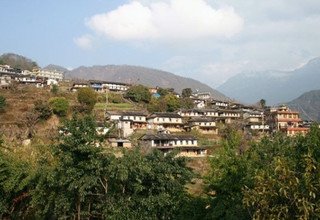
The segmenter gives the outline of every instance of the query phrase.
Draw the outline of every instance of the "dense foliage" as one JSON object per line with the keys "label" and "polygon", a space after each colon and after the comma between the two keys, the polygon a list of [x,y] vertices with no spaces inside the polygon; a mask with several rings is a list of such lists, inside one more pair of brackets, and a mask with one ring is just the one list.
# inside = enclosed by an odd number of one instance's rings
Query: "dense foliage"
{"label": "dense foliage", "polygon": [[6,98],[1,95],[0,96],[0,112],[4,111],[7,104],[6,103]]}
{"label": "dense foliage", "polygon": [[88,87],[86,87],[78,90],[77,95],[78,102],[81,104],[85,112],[90,113],[93,109],[97,101],[97,99],[98,97],[96,92],[92,89]]}
{"label": "dense foliage", "polygon": [[125,97],[135,102],[144,103],[149,103],[149,102],[151,99],[151,94],[149,91],[148,87],[141,85],[133,85],[135,86],[131,86],[127,91],[125,95]]}
{"label": "dense foliage", "polygon": [[49,101],[50,108],[52,109],[53,113],[59,116],[66,116],[69,108],[69,102],[66,98],[62,97],[53,97],[55,98],[50,98]]}
{"label": "dense foliage", "polygon": [[36,169],[31,167],[32,163],[26,164],[18,159],[14,161],[10,160],[6,151],[0,151],[0,218],[8,217],[15,218],[58,219],[58,218],[75,219],[93,218],[98,219],[171,219],[179,213],[181,208],[187,200],[188,196],[185,190],[185,184],[189,182],[194,174],[186,166],[186,160],[182,158],[176,158],[174,154],[165,156],[161,152],[155,151],[144,155],[138,150],[124,151],[122,156],[118,157],[113,153],[99,147],[100,140],[96,134],[95,123],[92,117],[86,116],[82,118],[75,118],[66,122],[64,126],[60,128],[61,134],[56,145],[50,147],[48,156],[40,155],[36,164]]}
{"label": "dense foliage", "polygon": [[218,156],[211,159],[212,170],[208,178],[208,193],[211,198],[211,204],[207,214],[212,219],[219,219],[223,218],[234,219],[317,219],[320,217],[320,188],[319,184],[320,176],[320,131],[318,127],[313,127],[308,135],[304,137],[289,138],[278,134],[270,138],[265,138],[258,143],[253,143],[249,149],[244,152],[242,146],[245,140],[239,135],[234,135],[226,141],[223,149]]}
{"label": "dense foliage", "polygon": [[89,116],[68,119],[60,129],[60,135],[53,146],[36,147],[32,149],[36,159],[28,159],[19,155],[0,141],[0,219],[7,219],[90,219],[256,219],[318,219],[320,214],[320,129],[316,126],[305,136],[291,138],[278,134],[252,143],[242,132],[231,128],[226,129],[221,147],[210,159],[210,169],[205,179],[204,194],[191,196],[186,192],[186,187],[196,175],[187,167],[185,158],[169,154],[165,156],[159,151],[143,153],[139,150],[124,150],[119,154],[110,149],[101,148],[101,138],[96,134],[94,118]]}
{"label": "dense foliage", "polygon": [[185,98],[190,98],[190,97],[192,94],[192,89],[190,88],[184,88],[182,91],[182,97]]}
{"label": "dense foliage", "polygon": [[51,116],[53,112],[48,102],[40,100],[38,100],[34,103],[35,107],[34,105],[34,109],[38,114],[40,119],[45,120],[47,120]]}

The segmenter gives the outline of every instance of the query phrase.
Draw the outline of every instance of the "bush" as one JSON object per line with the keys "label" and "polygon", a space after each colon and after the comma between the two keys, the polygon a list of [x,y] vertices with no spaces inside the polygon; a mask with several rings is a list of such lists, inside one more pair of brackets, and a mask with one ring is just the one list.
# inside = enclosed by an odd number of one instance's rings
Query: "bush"
{"label": "bush", "polygon": [[127,92],[125,96],[125,97],[130,99],[131,100],[135,102],[140,102],[149,103],[151,99],[151,93],[150,93],[148,88],[142,85],[134,85],[136,86],[132,86]]}
{"label": "bush", "polygon": [[52,85],[51,89],[51,93],[53,93],[55,95],[58,93],[59,89],[58,85],[54,84],[55,85]]}
{"label": "bush", "polygon": [[47,120],[52,114],[53,113],[51,108],[50,107],[48,102],[40,100],[37,100],[35,103],[35,108],[34,106],[35,111],[39,113],[39,118],[43,120]]}
{"label": "bush", "polygon": [[86,87],[87,88],[82,88],[78,90],[77,98],[79,103],[82,105],[87,112],[91,112],[93,110],[95,103],[96,105],[97,99],[97,94],[93,89]]}
{"label": "bush", "polygon": [[0,112],[3,112],[4,111],[7,104],[6,101],[5,97],[4,97],[0,95]]}
{"label": "bush", "polygon": [[122,95],[120,94],[113,93],[109,93],[108,96],[108,101],[111,103],[123,103],[124,101]]}
{"label": "bush", "polygon": [[54,97],[49,100],[49,104],[53,111],[53,113],[59,116],[66,116],[67,113],[69,108],[69,104],[68,100],[62,97]]}

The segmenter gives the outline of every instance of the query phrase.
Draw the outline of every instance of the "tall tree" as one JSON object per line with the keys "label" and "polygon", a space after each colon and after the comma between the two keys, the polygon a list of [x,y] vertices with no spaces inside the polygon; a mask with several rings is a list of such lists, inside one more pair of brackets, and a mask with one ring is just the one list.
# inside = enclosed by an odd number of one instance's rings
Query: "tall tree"
{"label": "tall tree", "polygon": [[190,98],[190,97],[192,94],[192,89],[190,88],[184,88],[182,91],[182,97],[185,98]]}
{"label": "tall tree", "polygon": [[97,217],[101,216],[97,209],[96,205],[104,199],[104,194],[106,186],[104,178],[108,175],[103,175],[108,162],[107,158],[103,156],[101,147],[97,147],[98,139],[95,128],[95,123],[93,118],[88,115],[83,118],[74,118],[66,123],[60,130],[64,131],[60,138],[59,143],[53,147],[54,154],[56,158],[56,162],[52,168],[44,165],[40,166],[39,175],[40,173],[38,184],[33,193],[33,204],[37,209],[37,215],[41,218],[47,218],[51,216],[81,219],[87,217]]}
{"label": "tall tree", "polygon": [[265,99],[261,99],[259,102],[261,108],[264,109],[266,105],[266,100]]}
{"label": "tall tree", "polygon": [[126,91],[125,97],[130,99],[131,100],[135,102],[140,102],[149,103],[151,99],[151,93],[150,93],[148,88],[142,85],[135,85],[133,86]]}
{"label": "tall tree", "polygon": [[87,88],[82,88],[78,90],[77,97],[78,101],[82,106],[84,108],[85,112],[90,113],[93,109],[97,101],[97,94],[93,89],[86,87]]}

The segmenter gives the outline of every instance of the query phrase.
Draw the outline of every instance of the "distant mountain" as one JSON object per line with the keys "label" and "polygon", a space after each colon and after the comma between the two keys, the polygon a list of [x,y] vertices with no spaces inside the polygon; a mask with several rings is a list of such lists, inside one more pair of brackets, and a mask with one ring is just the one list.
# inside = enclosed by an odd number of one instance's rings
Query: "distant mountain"
{"label": "distant mountain", "polygon": [[315,58],[302,67],[293,71],[269,71],[259,72],[241,73],[231,78],[225,83],[218,87],[218,90],[228,96],[240,101],[247,103],[254,103],[263,98],[266,100],[268,105],[272,105],[287,102],[297,97],[303,93],[312,90],[320,89],[320,58]]}
{"label": "distant mountain", "polygon": [[289,108],[296,110],[300,112],[303,119],[308,120],[316,121],[320,122],[320,90],[312,90],[314,91],[310,91],[303,94],[299,97],[293,100],[288,103],[287,104]]}
{"label": "distant mountain", "polygon": [[207,85],[196,80],[175,75],[171,73],[159,70],[143,67],[124,65],[108,65],[106,66],[80,67],[66,73],[66,77],[69,78],[87,79],[102,80],[120,82],[128,83],[133,84],[141,84],[152,87],[174,88],[176,92],[181,92],[185,88],[190,88],[194,91],[198,90],[204,92],[210,92],[212,96],[216,99],[221,100],[231,100],[221,93],[213,89]]}
{"label": "distant mountain", "polygon": [[4,65],[8,65],[16,69],[27,70],[32,71],[33,68],[37,68],[39,67],[37,63],[34,61],[30,59],[23,56],[12,53],[5,53],[0,56],[0,64]]}
{"label": "distant mountain", "polygon": [[47,66],[42,69],[52,71],[57,71],[65,73],[69,71],[69,70],[64,67],[57,65],[51,64]]}

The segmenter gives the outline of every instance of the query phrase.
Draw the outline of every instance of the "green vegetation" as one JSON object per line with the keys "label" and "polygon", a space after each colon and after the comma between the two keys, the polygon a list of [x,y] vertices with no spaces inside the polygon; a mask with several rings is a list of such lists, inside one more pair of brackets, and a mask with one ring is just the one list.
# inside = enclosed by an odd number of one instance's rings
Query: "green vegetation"
{"label": "green vegetation", "polygon": [[97,93],[92,89],[88,87],[84,88],[82,88],[78,90],[77,95],[78,102],[82,105],[83,110],[88,113],[90,113],[93,109],[97,101]]}
{"label": "green vegetation", "polygon": [[51,116],[53,112],[48,102],[40,100],[38,100],[33,104],[35,105],[34,110],[39,114],[39,118],[43,120],[47,120]]}
{"label": "green vegetation", "polygon": [[58,85],[54,84],[53,84],[51,88],[51,90],[52,94],[57,95],[59,91],[59,89]]}
{"label": "green vegetation", "polygon": [[185,98],[190,98],[190,97],[192,94],[192,89],[190,88],[186,88],[182,90],[182,97]]}
{"label": "green vegetation", "polygon": [[127,91],[125,95],[125,97],[135,102],[142,103],[149,103],[151,99],[151,95],[149,91],[148,87],[141,85],[137,85],[133,86],[129,89]]}
{"label": "green vegetation", "polygon": [[[209,159],[209,166],[202,176],[196,175],[187,165],[186,159],[172,154],[164,155],[158,151],[143,153],[138,149],[121,151],[121,156],[112,149],[101,148],[101,139],[96,135],[94,118],[90,116],[82,116],[67,120],[60,130],[64,131],[53,145],[35,146],[28,149],[18,148],[14,150],[1,141],[0,154],[0,218],[22,219],[20,218],[37,219],[57,218],[76,219],[92,218],[99,219],[259,219],[319,219],[320,201],[320,129],[315,125],[306,136],[291,138],[277,134],[271,137],[265,137],[259,142],[249,142],[242,132],[232,127],[226,127],[221,145]],[[188,190],[193,182],[197,188],[192,189],[193,195]],[[200,167],[196,162],[193,166]]]}
{"label": "green vegetation", "polygon": [[59,116],[66,116],[69,108],[69,102],[66,98],[62,97],[54,97],[49,99],[49,104],[54,114],[58,115]]}
{"label": "green vegetation", "polygon": [[185,158],[177,158],[172,154],[165,156],[157,151],[144,155],[139,150],[123,151],[123,157],[115,157],[113,153],[96,146],[100,141],[96,135],[94,119],[88,115],[82,118],[74,118],[66,122],[61,129],[65,131],[59,138],[54,146],[47,148],[47,154],[39,154],[36,161],[30,160],[29,162],[17,157],[10,151],[0,150],[0,218],[31,218],[42,219],[53,218],[82,219],[86,218],[105,219],[172,219],[180,213],[184,205],[189,199],[184,187],[186,183],[190,182],[193,175],[191,171],[187,166]]}
{"label": "green vegetation", "polygon": [[178,98],[174,95],[172,93],[168,93],[168,94],[159,98],[156,98],[152,97],[152,98],[147,106],[148,111],[151,112],[173,112],[178,109],[180,108],[181,104],[179,98]]}
{"label": "green vegetation", "polygon": [[0,112],[3,112],[4,111],[7,104],[6,102],[6,98],[1,95],[0,96]]}

